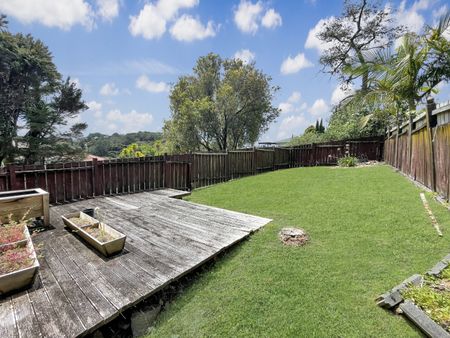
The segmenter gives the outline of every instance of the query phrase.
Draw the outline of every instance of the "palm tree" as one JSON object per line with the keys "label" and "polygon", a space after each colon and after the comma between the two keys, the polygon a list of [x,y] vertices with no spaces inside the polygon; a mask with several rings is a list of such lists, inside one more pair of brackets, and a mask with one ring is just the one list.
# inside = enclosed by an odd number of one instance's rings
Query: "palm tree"
{"label": "palm tree", "polygon": [[364,72],[370,74],[369,85],[369,90],[365,92],[359,91],[343,103],[364,107],[371,105],[379,108],[362,118],[362,126],[366,125],[369,119],[383,112],[383,119],[395,116],[398,124],[408,110],[412,114],[420,102],[431,93],[436,92],[436,86],[442,81],[448,81],[450,77],[450,43],[444,36],[446,31],[450,29],[450,12],[442,17],[436,27],[428,27],[421,36],[414,33],[407,33],[402,36],[397,47],[394,52],[387,50],[371,52],[367,52],[365,56],[368,61],[365,65],[361,65],[356,59],[345,71],[357,75]]}

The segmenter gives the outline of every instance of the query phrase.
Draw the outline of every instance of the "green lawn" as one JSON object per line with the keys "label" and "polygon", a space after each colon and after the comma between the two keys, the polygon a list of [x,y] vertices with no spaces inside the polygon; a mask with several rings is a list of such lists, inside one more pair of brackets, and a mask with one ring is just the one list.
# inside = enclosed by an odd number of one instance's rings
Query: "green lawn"
{"label": "green lawn", "polygon": [[[450,251],[450,213],[428,195],[429,202],[444,232],[444,238],[439,238],[432,226],[419,197],[420,190],[405,178],[386,166],[347,169],[326,167],[288,169],[238,180],[195,191],[189,199],[196,202],[272,218],[272,222],[224,255],[209,271],[205,273],[160,315],[157,325],[150,336],[163,337],[250,337],[400,337],[419,336],[418,332],[402,317],[394,315],[376,306],[375,298],[414,273],[423,273]],[[279,229],[287,226],[302,227],[311,235],[311,243],[304,247],[285,247],[277,239]]]}

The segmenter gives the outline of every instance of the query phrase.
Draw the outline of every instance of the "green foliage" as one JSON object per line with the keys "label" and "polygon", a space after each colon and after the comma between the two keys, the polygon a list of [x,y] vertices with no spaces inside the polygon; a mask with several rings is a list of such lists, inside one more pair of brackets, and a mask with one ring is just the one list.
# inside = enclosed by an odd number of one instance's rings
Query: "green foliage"
{"label": "green foliage", "polygon": [[[162,312],[150,336],[157,337],[420,337],[421,333],[400,316],[393,316],[377,306],[374,301],[375,297],[415,272],[427,270],[448,253],[448,233],[444,233],[444,239],[439,241],[433,228],[427,225],[427,216],[420,204],[419,189],[386,165],[363,168],[342,170],[324,167],[316,167],[282,170],[236,180],[193,191],[190,201],[271,218],[272,222],[220,257],[210,268],[199,274],[195,281]],[[301,227],[311,236],[310,244],[300,248],[283,246],[278,239],[278,233],[282,227]],[[450,223],[448,210],[430,199],[430,206],[442,225]]]}
{"label": "green foliage", "polygon": [[[5,17],[1,15],[0,22],[0,162],[6,161],[14,161],[23,159],[25,163],[32,163],[53,160],[62,156],[75,155],[81,153],[81,148],[76,146],[71,133],[80,131],[86,125],[77,125],[70,132],[64,133],[60,131],[67,123],[68,119],[76,117],[81,111],[87,108],[81,98],[81,90],[77,89],[69,80],[63,81],[54,64],[49,49],[39,40],[34,38],[30,35],[14,34],[7,31]],[[22,122],[25,123],[23,137],[18,137]]]}
{"label": "green foliage", "polygon": [[321,55],[320,61],[326,71],[334,75],[337,75],[341,81],[347,84],[351,83],[358,78],[362,78],[361,90],[365,92],[368,88],[369,69],[365,67],[362,72],[350,74],[344,70],[349,64],[349,60],[353,59],[360,65],[364,67],[371,61],[365,57],[365,52],[382,50],[391,46],[393,41],[402,33],[404,27],[398,27],[394,25],[392,7],[384,6],[375,1],[365,0],[359,0],[357,1],[345,1],[343,12],[340,17],[334,17],[326,22],[324,24],[317,36],[323,43],[329,46]]}
{"label": "green foliage", "polygon": [[319,143],[326,142],[328,139],[328,135],[324,133],[317,133],[314,128],[311,132],[311,130],[308,131],[308,133],[306,129],[304,134],[300,136],[292,138],[289,142],[289,145],[293,146],[306,144]]}
{"label": "green foliage", "polygon": [[84,158],[84,149],[80,146],[79,142],[83,135],[83,131],[87,128],[87,123],[78,123],[71,126],[68,131],[62,133],[61,128],[67,124],[67,120],[75,117],[83,110],[87,108],[81,98],[82,92],[68,79],[56,88],[53,97],[42,98],[31,104],[24,115],[26,129],[28,130],[23,137],[17,137],[17,141],[27,145],[18,152],[24,157],[26,163],[32,163],[48,161],[66,161]]}
{"label": "green foliage", "polygon": [[450,322],[450,293],[447,291],[440,291],[430,285],[424,285],[422,286],[417,286],[411,287],[402,292],[403,297],[412,301],[426,312],[429,317],[444,327],[448,330]]}
{"label": "green foliage", "polygon": [[[450,26],[450,12],[443,15],[434,27],[427,27],[420,35],[406,31],[405,27],[395,27],[392,23],[392,11],[386,7],[383,8],[371,1],[362,0],[357,2],[346,1],[342,15],[326,22],[317,37],[331,46],[321,55],[321,62],[327,72],[337,76],[345,87],[354,83],[356,79],[361,79],[361,88],[350,95],[336,106],[330,119],[324,139],[333,140],[369,136],[382,135],[388,125],[401,123],[413,115],[418,104],[431,93],[436,93],[438,84],[450,80],[450,43],[444,35]],[[401,37],[395,50],[391,50],[391,42]]]}
{"label": "green foliage", "polygon": [[409,299],[426,312],[428,316],[449,331],[450,325],[450,268],[445,268],[438,277],[425,276],[422,284],[418,286],[414,286],[412,285],[402,292],[402,295],[405,299]]}
{"label": "green foliage", "polygon": [[151,155],[155,155],[155,150],[153,146],[149,144],[140,144],[134,143],[122,149],[120,153],[119,154],[119,158],[126,158],[143,157]]}
{"label": "green foliage", "polygon": [[358,158],[351,156],[345,156],[338,159],[338,166],[343,167],[353,167],[357,166],[358,162],[359,162]]}
{"label": "green foliage", "polygon": [[122,149],[134,143],[141,144],[146,144],[153,145],[154,149],[154,153],[158,155],[164,153],[164,145],[161,141],[162,133],[158,132],[153,132],[141,131],[135,133],[121,134],[115,133],[111,135],[106,135],[99,133],[92,133],[82,140],[82,142],[88,153],[99,156],[106,157],[118,157]]}
{"label": "green foliage", "polygon": [[318,143],[324,142],[328,140],[328,135],[325,134],[325,129],[322,119],[316,121],[316,126],[312,125],[306,128],[302,136],[292,138],[289,142],[289,145],[293,146],[305,144]]}
{"label": "green foliage", "polygon": [[442,82],[448,82],[450,78],[450,45],[443,33],[450,27],[450,12],[442,17],[436,27],[429,27],[420,35],[410,32],[406,33],[401,37],[400,42],[393,53],[388,49],[381,51],[368,51],[364,56],[371,62],[361,65],[356,58],[346,67],[346,73],[355,76],[364,72],[369,73],[367,90],[357,92],[348,102],[343,103],[353,105],[355,111],[364,110],[369,106],[372,111],[365,115],[363,126],[371,118],[378,120],[384,120],[386,124],[392,123],[397,124],[405,120],[409,114],[414,114],[417,105],[431,93],[436,92],[436,86]]}
{"label": "green foliage", "polygon": [[192,75],[182,76],[171,90],[170,97],[171,119],[165,122],[164,130],[164,137],[171,152],[182,152],[198,150],[221,151],[241,147],[245,144],[253,144],[279,114],[279,110],[272,105],[273,94],[279,89],[270,84],[271,78],[259,70],[255,68],[254,64],[244,64],[241,60],[229,59],[223,59],[219,56],[212,53],[198,59]]}

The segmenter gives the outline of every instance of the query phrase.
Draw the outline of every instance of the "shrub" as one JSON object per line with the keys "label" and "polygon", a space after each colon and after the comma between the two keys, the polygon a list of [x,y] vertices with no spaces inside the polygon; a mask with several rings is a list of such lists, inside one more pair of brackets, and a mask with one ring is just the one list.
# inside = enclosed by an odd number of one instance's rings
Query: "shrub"
{"label": "shrub", "polygon": [[25,246],[20,247],[19,245],[14,248],[9,248],[5,251],[0,253],[0,275],[6,274],[14,271],[26,268],[32,265],[34,261],[31,256],[29,249]]}
{"label": "shrub", "polygon": [[344,156],[346,157],[339,158],[338,161],[338,165],[341,167],[353,167],[357,165],[358,163],[359,162],[357,158],[352,156]]}
{"label": "shrub", "polygon": [[25,239],[24,234],[24,228],[32,221],[27,219],[29,213],[30,213],[31,209],[24,214],[22,218],[18,221],[13,220],[13,214],[8,215],[8,223],[2,223],[0,220],[0,245],[2,245],[19,241]]}

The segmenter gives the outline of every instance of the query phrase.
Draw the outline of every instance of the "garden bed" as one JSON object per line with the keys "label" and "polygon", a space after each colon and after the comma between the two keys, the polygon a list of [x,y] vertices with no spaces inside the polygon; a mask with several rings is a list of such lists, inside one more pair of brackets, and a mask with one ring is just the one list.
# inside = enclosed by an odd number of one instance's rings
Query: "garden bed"
{"label": "garden bed", "polygon": [[21,289],[31,284],[33,281],[39,266],[37,258],[26,223],[18,223],[20,224],[3,225],[0,228],[0,296],[12,292],[12,291]]}
{"label": "garden bed", "polygon": [[80,211],[62,216],[63,221],[66,226],[76,232],[80,237],[105,256],[111,256],[122,251],[124,247],[126,239],[126,236],[104,223]]}
{"label": "garden bed", "polygon": [[423,276],[417,275],[412,276],[395,288],[379,297],[378,302],[380,306],[394,310],[398,313],[403,314],[407,317],[422,331],[429,337],[450,337],[450,269],[449,265],[450,259],[450,254],[439,262]]}
{"label": "garden bed", "polygon": [[22,217],[26,212],[31,218],[42,217],[45,226],[49,226],[49,196],[48,192],[38,188],[34,189],[21,190],[0,192],[0,222],[6,222],[11,217],[16,221]]}

